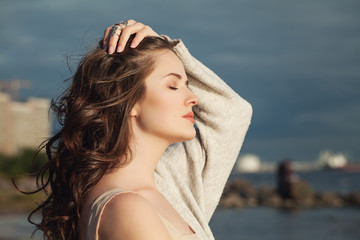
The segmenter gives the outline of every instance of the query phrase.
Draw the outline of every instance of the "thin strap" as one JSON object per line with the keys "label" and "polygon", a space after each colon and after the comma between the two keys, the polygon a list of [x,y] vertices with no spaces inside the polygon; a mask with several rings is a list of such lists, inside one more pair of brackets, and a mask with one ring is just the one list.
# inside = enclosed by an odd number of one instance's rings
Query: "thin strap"
{"label": "thin strap", "polygon": [[[136,194],[144,199],[139,193],[133,191],[123,190],[119,188],[114,188],[104,193],[97,198],[96,199],[93,203],[91,207],[88,219],[87,234],[87,239],[91,240],[93,239],[98,240],[98,231],[100,223],[100,218],[108,202],[113,198],[118,195],[122,193],[126,193],[130,192]],[[165,224],[177,233],[177,235],[182,236],[189,236],[194,235],[196,234],[194,230],[188,225],[188,227],[195,233],[189,234],[183,234],[170,222],[158,211],[154,208],[153,208],[158,214]]]}
{"label": "thin strap", "polygon": [[121,193],[131,192],[129,191],[125,191],[121,189],[116,188],[105,192],[103,194],[96,198],[91,207],[88,219],[87,232],[87,238],[85,239],[93,240],[91,239],[98,240],[98,231],[100,223],[100,218],[108,202],[114,197]]}

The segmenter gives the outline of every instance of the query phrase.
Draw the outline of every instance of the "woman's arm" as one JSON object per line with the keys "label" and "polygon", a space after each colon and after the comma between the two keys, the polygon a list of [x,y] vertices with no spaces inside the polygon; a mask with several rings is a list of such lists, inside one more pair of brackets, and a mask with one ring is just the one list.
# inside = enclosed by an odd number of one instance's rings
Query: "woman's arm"
{"label": "woman's arm", "polygon": [[[208,68],[190,55],[185,46],[180,43],[176,49],[180,58],[184,63],[186,70],[193,80],[191,86],[192,91],[200,98],[200,102],[195,108],[195,112],[197,116],[196,126],[199,128],[199,144],[203,147],[205,160],[201,174],[203,186],[206,214],[209,222],[223,192],[223,189],[236,160],[243,142],[251,120],[252,112],[251,105],[230,88],[227,84]],[[185,144],[185,148],[191,148],[193,143]]]}
{"label": "woman's arm", "polygon": [[[249,126],[252,114],[252,108],[250,104],[242,98],[214,73],[191,55],[183,43],[181,41],[175,48],[176,53],[183,63],[189,79],[189,87],[195,95],[199,97],[200,101],[194,108],[196,125],[198,129],[197,137],[193,141],[188,141],[180,145],[170,147],[163,157],[167,159],[161,163],[168,165],[167,169],[175,169],[172,175],[178,185],[182,186],[182,198],[188,197],[187,202],[191,202],[192,208],[196,203],[189,198],[190,193],[196,201],[207,222],[209,221],[218,203],[223,191],[224,187],[236,160]],[[195,209],[191,210],[196,213]],[[165,174],[163,170],[161,174]],[[188,185],[189,189],[185,189]]]}

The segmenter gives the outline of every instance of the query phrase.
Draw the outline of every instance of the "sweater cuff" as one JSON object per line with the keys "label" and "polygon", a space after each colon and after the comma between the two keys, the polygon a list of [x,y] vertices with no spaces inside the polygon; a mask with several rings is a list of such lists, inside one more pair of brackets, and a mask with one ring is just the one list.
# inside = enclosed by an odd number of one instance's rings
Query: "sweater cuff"
{"label": "sweater cuff", "polygon": [[176,52],[178,56],[183,56],[185,58],[192,57],[192,56],[187,48],[184,44],[182,40],[180,39],[172,39],[168,36],[166,35],[162,35],[160,36],[167,40],[171,42],[177,42],[176,46],[174,47],[174,51]]}

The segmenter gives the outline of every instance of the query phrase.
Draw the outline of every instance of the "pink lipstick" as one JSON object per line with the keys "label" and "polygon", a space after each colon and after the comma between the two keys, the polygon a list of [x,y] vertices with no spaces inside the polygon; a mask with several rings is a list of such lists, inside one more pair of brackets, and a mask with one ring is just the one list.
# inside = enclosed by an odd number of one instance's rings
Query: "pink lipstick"
{"label": "pink lipstick", "polygon": [[183,116],[183,118],[185,118],[192,122],[193,123],[195,123],[194,117],[194,113],[192,111]]}

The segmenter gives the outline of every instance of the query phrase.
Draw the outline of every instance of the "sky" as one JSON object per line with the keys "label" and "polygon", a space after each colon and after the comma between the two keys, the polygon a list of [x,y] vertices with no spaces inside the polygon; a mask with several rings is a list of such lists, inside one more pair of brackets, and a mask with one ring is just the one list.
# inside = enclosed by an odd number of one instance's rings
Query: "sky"
{"label": "sky", "polygon": [[254,112],[252,122],[241,152],[255,154],[263,161],[279,161],[288,156],[296,161],[316,161],[321,151],[326,150],[345,154],[350,161],[360,161],[360,2],[356,0],[186,0],[179,1],[167,0],[148,1],[144,0],[107,0],[103,1],[67,0],[60,1],[42,0],[0,0],[0,81],[8,81],[12,79],[31,80],[32,88],[20,90],[22,100],[32,96],[54,98],[67,86],[63,81],[72,76],[68,67],[66,58],[73,71],[80,56],[97,43],[106,27],[121,20],[134,19],[150,26],[158,33],[182,39],[192,54],[215,72],[238,93],[252,104]]}

